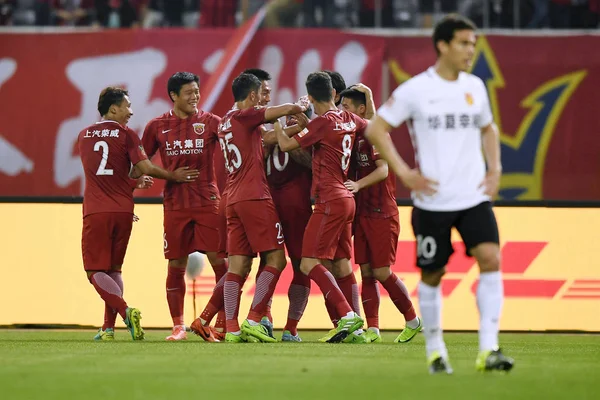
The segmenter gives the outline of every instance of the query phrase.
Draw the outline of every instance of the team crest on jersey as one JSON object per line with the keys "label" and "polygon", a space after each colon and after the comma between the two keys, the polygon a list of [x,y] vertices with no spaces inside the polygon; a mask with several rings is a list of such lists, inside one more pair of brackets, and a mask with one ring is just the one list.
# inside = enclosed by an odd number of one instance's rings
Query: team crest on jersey
{"label": "team crest on jersey", "polygon": [[473,105],[474,101],[474,99],[471,93],[466,93],[465,96],[466,101],[469,106]]}
{"label": "team crest on jersey", "polygon": [[202,135],[204,132],[205,128],[205,124],[203,123],[194,123],[193,126],[194,132],[198,135]]}

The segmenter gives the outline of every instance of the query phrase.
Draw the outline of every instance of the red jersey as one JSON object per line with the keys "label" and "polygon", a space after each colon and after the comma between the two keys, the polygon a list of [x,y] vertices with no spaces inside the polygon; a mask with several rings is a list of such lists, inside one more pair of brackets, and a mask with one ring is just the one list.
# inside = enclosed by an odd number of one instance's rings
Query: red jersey
{"label": "red jersey", "polygon": [[105,212],[126,212],[133,213],[134,206],[132,181],[129,177],[130,167],[147,158],[138,136],[134,131],[114,121],[101,121],[81,131],[78,136],[78,148],[85,175],[85,185],[83,203],[83,216]]}
{"label": "red jersey", "polygon": [[365,120],[347,111],[335,111],[331,110],[311,121],[305,129],[294,137],[303,148],[314,146],[312,168],[313,177],[312,188],[312,195],[317,204],[340,198],[354,197],[343,184],[348,178],[347,174],[350,165],[352,150],[356,133],[363,132],[367,125]]}
{"label": "red jersey", "polygon": [[185,166],[199,171],[199,176],[197,180],[191,183],[166,182],[164,190],[164,210],[175,210],[206,206],[212,204],[219,200],[219,191],[217,185],[213,157],[218,138],[217,133],[220,118],[212,113],[201,111],[185,119],[178,118],[172,110],[148,122],[141,141],[149,158],[159,151],[163,166],[170,171]]}
{"label": "red jersey", "polygon": [[[398,215],[398,210],[395,196],[396,190],[396,181],[394,173],[388,173],[388,177],[383,181],[362,190],[357,193],[356,202],[357,206],[356,211],[356,215],[365,216],[373,218],[386,218]],[[358,181],[373,172],[377,167],[375,162],[379,159],[379,154],[375,148],[367,140],[362,133],[357,134],[354,150],[356,158],[354,167],[356,171],[356,180]]]}
{"label": "red jersey", "polygon": [[264,122],[265,108],[252,107],[244,110],[232,109],[224,116],[219,127],[219,138],[224,156],[226,169],[229,173],[226,185],[228,206],[241,201],[264,199],[270,199],[271,197],[265,174],[262,139],[262,133],[260,127]]}
{"label": "red jersey", "polygon": [[281,151],[278,145],[274,145],[268,157],[266,163],[266,172],[268,184],[271,189],[280,189],[292,184],[304,186],[310,197],[312,174],[310,169],[298,163],[287,153]]}

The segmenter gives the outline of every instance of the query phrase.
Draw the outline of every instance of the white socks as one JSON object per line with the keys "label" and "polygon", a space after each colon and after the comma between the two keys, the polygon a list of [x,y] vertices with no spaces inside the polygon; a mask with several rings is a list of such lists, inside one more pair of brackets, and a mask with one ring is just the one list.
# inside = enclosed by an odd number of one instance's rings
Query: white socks
{"label": "white socks", "polygon": [[477,301],[480,317],[479,342],[479,347],[480,351],[495,350],[498,346],[499,321],[503,304],[504,297],[502,276],[500,271],[480,273],[480,279],[476,294]]}
{"label": "white socks", "polygon": [[438,351],[443,358],[448,358],[446,346],[443,340],[441,322],[442,300],[441,286],[434,287],[428,285],[421,281],[418,286],[418,298],[420,310],[424,328],[423,331],[425,337],[427,358],[429,358],[432,352]]}

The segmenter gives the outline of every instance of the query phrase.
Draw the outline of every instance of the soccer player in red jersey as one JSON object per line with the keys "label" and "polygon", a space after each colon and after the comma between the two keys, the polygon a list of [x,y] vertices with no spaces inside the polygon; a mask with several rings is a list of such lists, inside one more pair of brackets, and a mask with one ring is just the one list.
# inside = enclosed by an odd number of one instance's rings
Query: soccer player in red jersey
{"label": "soccer player in red jersey", "polygon": [[129,307],[123,298],[123,282],[121,276],[121,270],[132,228],[134,203],[131,177],[137,179],[143,174],[176,182],[192,182],[198,177],[198,171],[185,166],[171,172],[154,165],[148,159],[137,134],[125,126],[133,114],[127,90],[114,87],[107,87],[99,95],[98,108],[102,120],[80,132],[78,138],[78,146],[86,180],[84,192],[83,210],[82,251],[84,268],[90,281],[105,303],[105,323],[96,336],[96,340],[114,340],[114,325],[117,315],[111,310],[116,310],[123,319],[134,340],[142,340],[145,335],[140,323],[141,314],[138,309]]}
{"label": "soccer player in red jersey", "polygon": [[[395,196],[396,190],[395,174],[388,174],[387,162],[380,159],[377,150],[366,140],[362,132],[357,135],[354,150],[355,157],[354,168],[356,175],[346,182],[346,186],[356,197],[357,206],[354,227],[354,246],[355,262],[360,265],[362,278],[362,301],[368,326],[365,336],[368,342],[381,342],[379,330],[379,306],[380,302],[378,280],[388,292],[392,301],[405,318],[407,325],[395,341],[402,343],[410,341],[421,329],[421,321],[417,316],[405,285],[391,270],[390,266],[395,263],[400,227]],[[341,93],[343,108],[363,118],[371,117],[376,113],[371,90],[365,85],[359,84],[350,87]]]}
{"label": "soccer player in red jersey", "polygon": [[323,72],[317,72],[309,75],[306,81],[308,96],[318,117],[312,120],[304,130],[290,139],[283,131],[280,124],[276,121],[275,126],[279,146],[282,151],[288,152],[300,147],[313,149],[312,169],[313,173],[312,192],[315,202],[315,207],[303,237],[301,271],[315,281],[325,295],[326,299],[336,306],[337,314],[341,317],[335,332],[327,341],[332,342],[340,342],[362,327],[364,321],[351,307],[332,275],[325,266],[335,270],[343,270],[349,263],[351,248],[352,222],[354,218],[355,206],[353,196],[344,185],[346,181],[355,134],[366,129],[366,121],[346,111],[339,111],[333,101],[334,91],[330,76]]}
{"label": "soccer player in red jersey", "polygon": [[[294,270],[293,280],[288,291],[289,304],[288,317],[281,341],[302,341],[297,333],[297,325],[306,307],[310,291],[310,279],[299,271],[300,265],[303,233],[310,217],[312,210],[310,194],[312,175],[310,168],[310,154],[300,148],[290,153],[284,153],[279,150],[275,133],[268,124],[262,125],[264,146],[266,155],[266,173],[270,191],[278,214],[280,218],[285,239],[285,245]],[[261,69],[248,69],[243,72],[256,76],[261,82],[259,106],[268,106],[271,100],[270,73]],[[287,117],[286,132],[289,137],[299,132],[308,124],[308,117],[302,114],[300,122],[293,116]],[[267,304],[266,315],[260,320],[271,336],[273,331],[272,318],[269,311],[272,300]],[[266,260],[261,256],[261,262],[256,279],[258,280],[266,264]]]}
{"label": "soccer player in red jersey", "polygon": [[[150,158],[159,151],[163,165],[169,168],[175,168],[185,165],[195,167],[199,172],[199,178],[192,184],[167,183],[164,190],[164,255],[168,262],[168,272],[166,282],[166,295],[173,323],[172,334],[167,337],[168,342],[187,339],[184,321],[184,301],[186,289],[185,276],[188,255],[195,251],[205,253],[214,270],[217,281],[227,272],[227,264],[225,259],[218,256],[219,244],[219,205],[220,197],[216,181],[213,158],[218,139],[217,131],[220,119],[217,115],[197,109],[197,105],[200,98],[198,76],[189,72],[177,72],[169,78],[167,85],[168,92],[173,104],[173,109],[149,122],[146,127],[142,140],[146,152]],[[201,336],[209,336],[210,332],[201,325],[194,327]]]}
{"label": "soccer player in red jersey", "polygon": [[[295,104],[286,104],[274,107],[259,107],[261,82],[255,75],[241,73],[232,83],[232,89],[237,108],[231,110],[223,117],[219,130],[219,139],[223,148],[226,167],[229,172],[227,183],[228,198],[227,211],[229,270],[226,276],[224,291],[227,329],[226,342],[240,342],[246,340],[275,341],[260,322],[265,313],[266,307],[272,296],[281,271],[285,268],[286,261],[283,249],[284,237],[281,223],[272,200],[265,174],[261,124],[288,115],[302,113],[305,108]],[[237,318],[239,311],[239,294],[252,260],[256,253],[264,253],[267,263],[257,282],[253,303],[247,318],[240,328]]]}

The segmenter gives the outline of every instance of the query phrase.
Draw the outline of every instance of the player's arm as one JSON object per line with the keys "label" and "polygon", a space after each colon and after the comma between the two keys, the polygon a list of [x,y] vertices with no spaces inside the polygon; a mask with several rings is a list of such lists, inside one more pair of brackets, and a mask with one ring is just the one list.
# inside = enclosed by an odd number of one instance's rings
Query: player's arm
{"label": "player's arm", "polygon": [[496,195],[498,191],[502,171],[500,147],[499,134],[498,127],[493,123],[491,123],[481,129],[482,139],[482,144],[487,166],[487,172],[485,180],[481,185],[485,187],[485,193],[492,197]]}
{"label": "player's arm", "polygon": [[274,130],[276,134],[277,139],[277,143],[282,151],[287,152],[300,148],[300,143],[296,140],[294,138],[290,138],[284,131],[279,121],[276,121],[274,125]]}
{"label": "player's arm", "polygon": [[307,168],[312,169],[312,155],[306,150],[299,148],[289,152],[291,158],[299,164]]}
{"label": "player's arm", "polygon": [[188,167],[181,167],[173,171],[166,170],[154,164],[147,159],[144,159],[135,164],[134,169],[136,168],[143,174],[156,178],[179,183],[186,183],[195,181],[199,175],[199,171]]}
{"label": "player's arm", "polygon": [[[292,137],[296,135],[302,131],[306,126],[310,122],[308,118],[304,113],[300,113],[293,116],[294,117],[289,117],[294,123],[290,124],[288,119],[287,126],[283,130],[288,137]],[[274,145],[278,143],[276,134],[274,129],[268,130],[262,127],[262,134],[263,142],[267,145]]]}
{"label": "player's arm", "polygon": [[423,177],[418,169],[411,169],[407,163],[402,158],[397,151],[388,132],[393,128],[388,122],[379,115],[378,115],[368,124],[365,135],[368,140],[377,150],[381,159],[387,161],[389,167],[402,181],[406,187],[417,192],[422,192],[428,195],[433,195],[436,191],[434,187],[436,182],[430,179]]}
{"label": "player's arm", "polygon": [[264,122],[274,121],[284,116],[298,114],[303,113],[307,108],[303,105],[294,104],[289,103],[277,106],[266,107],[264,117]]}
{"label": "player's arm", "polygon": [[375,161],[376,169],[372,172],[366,176],[356,182],[351,180],[346,181],[345,184],[346,188],[352,193],[356,193],[364,189],[374,185],[384,180],[388,177],[388,165],[386,161],[380,159]]}
{"label": "player's arm", "polygon": [[376,115],[376,109],[371,89],[367,86],[361,83],[359,83],[353,86],[359,91],[365,94],[366,104],[365,119],[370,120]]}

